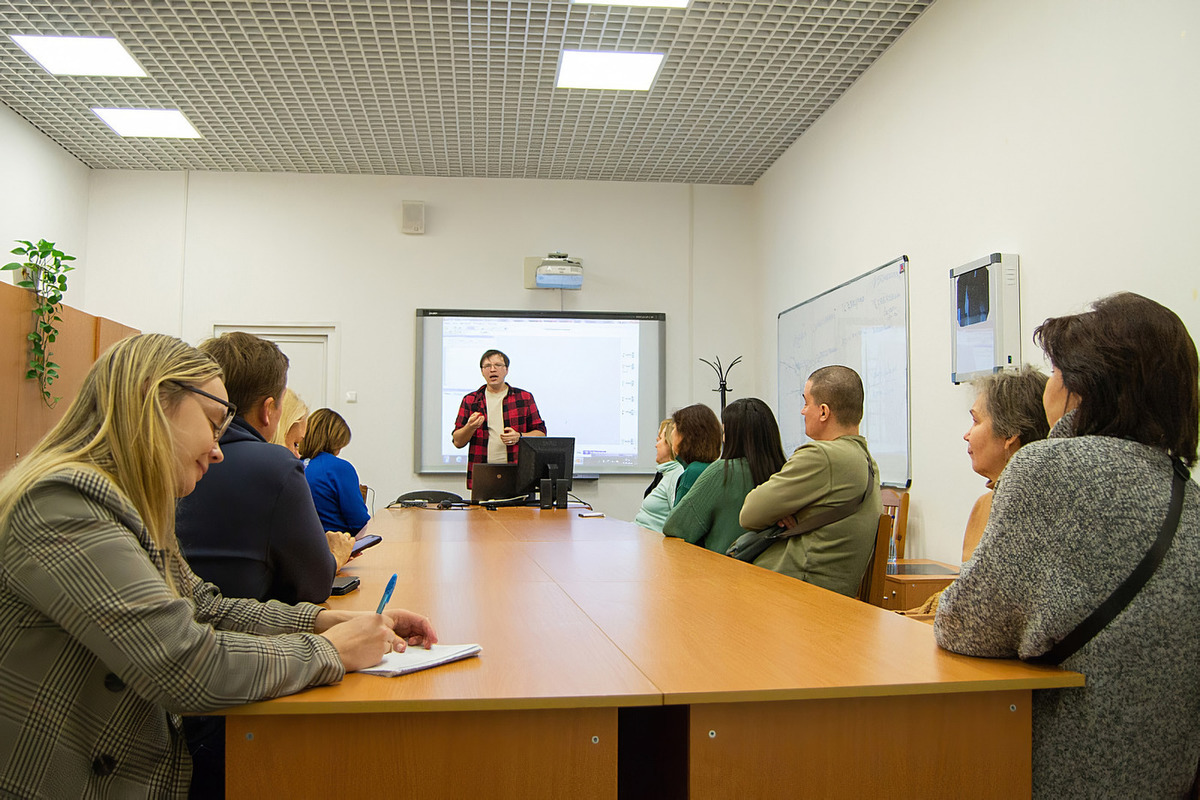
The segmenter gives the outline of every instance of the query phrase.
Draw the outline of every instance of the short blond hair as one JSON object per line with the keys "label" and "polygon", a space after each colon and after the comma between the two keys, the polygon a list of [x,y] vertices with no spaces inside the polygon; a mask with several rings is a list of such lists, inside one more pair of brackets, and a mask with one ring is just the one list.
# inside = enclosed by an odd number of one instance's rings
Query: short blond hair
{"label": "short blond hair", "polygon": [[304,420],[309,414],[308,407],[300,397],[291,388],[285,388],[280,405],[280,420],[274,436],[271,440],[272,444],[285,445],[285,439],[292,426]]}
{"label": "short blond hair", "polygon": [[659,426],[658,435],[666,444],[671,459],[675,459],[676,455],[672,441],[672,435],[675,429],[674,419],[668,418],[662,421]]}

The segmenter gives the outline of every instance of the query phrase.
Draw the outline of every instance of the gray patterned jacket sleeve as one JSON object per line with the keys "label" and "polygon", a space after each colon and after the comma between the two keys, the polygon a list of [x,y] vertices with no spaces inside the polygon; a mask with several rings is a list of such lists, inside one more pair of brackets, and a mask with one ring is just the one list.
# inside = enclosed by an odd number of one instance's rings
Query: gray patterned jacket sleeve
{"label": "gray patterned jacket sleeve", "polygon": [[280,633],[310,629],[317,609],[221,598],[180,564],[176,574],[181,596],[171,591],[164,577],[168,562],[177,561],[153,545],[136,514],[107,478],[91,470],[62,472],[38,484],[20,500],[0,541],[0,687],[0,729],[0,793],[22,796],[165,796],[187,791],[188,760],[176,712],[202,712],[336,681],[344,674],[336,651],[326,639],[311,633],[264,636],[242,631]]}

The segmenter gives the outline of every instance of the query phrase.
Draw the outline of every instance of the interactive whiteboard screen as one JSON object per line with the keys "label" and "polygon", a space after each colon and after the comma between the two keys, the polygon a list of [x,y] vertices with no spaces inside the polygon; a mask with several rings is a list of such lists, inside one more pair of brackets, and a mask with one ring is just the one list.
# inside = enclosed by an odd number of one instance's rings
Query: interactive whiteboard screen
{"label": "interactive whiteboard screen", "polygon": [[483,352],[494,347],[510,358],[508,384],[532,392],[550,436],[575,438],[575,474],[650,474],[656,469],[654,444],[665,404],[665,314],[656,313],[498,311],[417,309],[416,471],[465,474],[468,448],[454,448],[451,437],[462,398],[484,385],[478,362]]}
{"label": "interactive whiteboard screen", "polygon": [[880,468],[882,482],[890,486],[910,486],[909,423],[908,315],[907,256],[903,256],[778,314],[778,416],[786,454],[805,443],[802,393],[809,374],[821,367],[838,364],[855,369],[863,379],[865,393],[864,416],[860,430]]}

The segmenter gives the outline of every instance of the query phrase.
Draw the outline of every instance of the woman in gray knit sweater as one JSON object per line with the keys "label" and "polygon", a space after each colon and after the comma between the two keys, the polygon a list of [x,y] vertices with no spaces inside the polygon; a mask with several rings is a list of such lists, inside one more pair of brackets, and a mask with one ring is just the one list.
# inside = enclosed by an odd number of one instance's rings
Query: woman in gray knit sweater
{"label": "woman in gray knit sweater", "polygon": [[[1195,464],[1200,411],[1196,347],[1179,318],[1167,308],[1138,295],[1123,293],[1098,301],[1090,312],[1046,320],[1034,334],[1055,369],[1043,395],[1052,438],[1023,447],[1005,468],[980,545],[942,599],[934,625],[937,641],[944,648],[969,655],[1031,658],[1047,652],[1110,596],[1152,546],[1168,513],[1174,460]],[[1176,536],[1156,572],[1122,612],[1062,665],[1086,675],[1085,688],[1034,692],[1033,715],[1033,780],[1035,797],[1080,798],[1178,797],[1188,792],[1200,761],[1200,487],[1188,480]]]}

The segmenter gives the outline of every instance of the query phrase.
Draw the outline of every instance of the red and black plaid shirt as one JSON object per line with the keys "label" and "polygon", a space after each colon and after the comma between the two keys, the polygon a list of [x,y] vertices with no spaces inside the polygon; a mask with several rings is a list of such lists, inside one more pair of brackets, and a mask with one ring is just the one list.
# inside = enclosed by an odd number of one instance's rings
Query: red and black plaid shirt
{"label": "red and black plaid shirt", "polygon": [[[503,427],[510,427],[522,433],[533,431],[546,432],[546,426],[541,418],[533,394],[510,385],[503,401]],[[488,447],[488,425],[486,422],[472,434],[468,447],[467,487],[471,488],[473,466],[478,463],[486,463]],[[457,430],[465,426],[472,413],[478,412],[487,417],[486,385],[463,397],[453,430]],[[515,463],[519,445],[513,444],[507,447],[508,463]]]}

